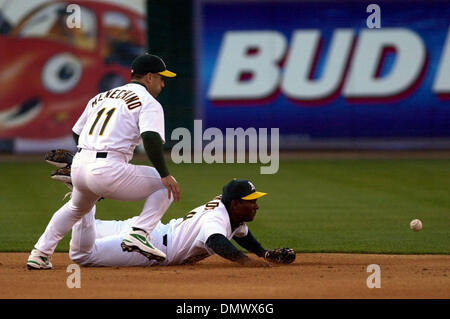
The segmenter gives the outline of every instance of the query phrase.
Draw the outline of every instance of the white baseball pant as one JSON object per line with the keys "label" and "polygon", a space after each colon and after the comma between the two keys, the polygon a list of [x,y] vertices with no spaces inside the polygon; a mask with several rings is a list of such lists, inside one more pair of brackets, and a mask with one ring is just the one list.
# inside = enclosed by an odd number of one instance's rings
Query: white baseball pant
{"label": "white baseball pant", "polygon": [[45,231],[39,239],[35,247],[44,253],[52,255],[59,241],[69,232],[73,225],[92,209],[100,197],[124,201],[133,201],[146,200],[142,211],[133,226],[144,230],[150,234],[170,205],[173,199],[168,199],[168,191],[162,183],[160,175],[153,167],[128,164],[129,158],[123,153],[108,151],[107,158],[97,158],[97,152],[83,149],[75,155],[71,168],[71,173],[73,188],[71,199],[53,215]]}
{"label": "white baseball pant", "polygon": [[[154,264],[164,265],[168,263],[166,259],[162,264],[154,260],[150,260],[141,254],[134,252],[123,252],[120,246],[121,241],[139,217],[135,217],[122,221],[113,220],[109,221],[95,220],[95,207],[73,226],[69,255],[72,261],[84,266],[150,266]],[[163,243],[163,236],[167,233],[168,226],[159,222],[151,234],[152,244],[165,253],[167,252],[167,248]]]}

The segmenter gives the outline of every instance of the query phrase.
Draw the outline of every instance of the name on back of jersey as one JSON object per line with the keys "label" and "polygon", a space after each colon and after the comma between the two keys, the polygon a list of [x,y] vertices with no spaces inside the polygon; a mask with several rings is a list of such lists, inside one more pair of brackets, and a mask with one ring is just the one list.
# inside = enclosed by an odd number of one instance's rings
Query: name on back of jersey
{"label": "name on back of jersey", "polygon": [[131,110],[135,108],[140,107],[142,104],[135,92],[129,90],[121,89],[114,89],[98,94],[92,102],[90,106],[94,107],[98,104],[97,103],[102,101],[107,98],[117,99],[121,99],[126,103],[127,107]]}

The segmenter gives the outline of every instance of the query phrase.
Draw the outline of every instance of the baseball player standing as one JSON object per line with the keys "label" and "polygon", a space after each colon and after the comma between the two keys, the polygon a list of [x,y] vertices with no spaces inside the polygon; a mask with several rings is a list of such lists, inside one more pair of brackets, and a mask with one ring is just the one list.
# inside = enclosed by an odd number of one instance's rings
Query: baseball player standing
{"label": "baseball player standing", "polygon": [[[142,211],[132,227],[121,243],[122,251],[137,251],[149,259],[163,261],[167,256],[150,243],[149,235],[156,226],[172,201],[178,201],[180,194],[178,183],[170,174],[166,166],[162,146],[165,141],[164,114],[161,104],[155,99],[164,87],[164,79],[177,76],[172,72],[167,70],[164,61],[155,55],[146,54],[136,58],[131,65],[131,82],[127,84],[96,95],[88,103],[85,110],[72,129],[78,151],[73,159],[71,170],[73,190],[71,199],[55,213],[29,256],[27,264],[28,269],[52,269],[50,259],[59,241],[71,230],[72,226],[91,210],[101,197],[125,201],[146,200]],[[150,160],[155,167],[133,165],[129,163],[135,148],[141,141]]]}

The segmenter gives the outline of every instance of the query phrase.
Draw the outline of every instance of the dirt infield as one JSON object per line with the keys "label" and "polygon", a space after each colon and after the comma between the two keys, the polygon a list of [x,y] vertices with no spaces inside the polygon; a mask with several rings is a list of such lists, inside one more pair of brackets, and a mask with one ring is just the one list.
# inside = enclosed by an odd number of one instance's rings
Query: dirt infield
{"label": "dirt infield", "polygon": [[[28,271],[25,266],[28,253],[0,253],[0,299],[17,298],[102,298],[111,299],[115,298],[184,299],[190,298],[245,299],[356,298],[400,298],[404,299],[415,298],[450,299],[450,255],[384,255],[338,254],[298,254],[294,264],[267,268],[244,268],[215,256],[207,259],[193,266],[141,267],[81,268],[81,288],[68,288],[66,282],[71,273],[67,272],[67,266],[72,263],[66,253],[56,253],[53,258],[54,269],[45,271]],[[370,264],[378,264],[381,270],[380,279],[381,287],[368,289],[366,280],[374,273],[366,271]]]}

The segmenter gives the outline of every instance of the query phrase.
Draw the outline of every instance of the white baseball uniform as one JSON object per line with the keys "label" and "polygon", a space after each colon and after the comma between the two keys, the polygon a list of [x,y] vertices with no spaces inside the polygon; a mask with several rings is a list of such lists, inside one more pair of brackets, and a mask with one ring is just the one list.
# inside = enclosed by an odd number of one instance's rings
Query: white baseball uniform
{"label": "white baseball uniform", "polygon": [[151,233],[172,201],[168,199],[168,193],[161,181],[160,175],[153,167],[133,165],[128,163],[132,159],[134,149],[141,141],[140,134],[146,131],[158,132],[164,142],[164,113],[161,105],[146,89],[142,84],[130,83],[122,86],[97,95],[89,101],[83,113],[73,127],[73,131],[79,135],[79,151],[74,157],[71,169],[72,182],[74,186],[71,199],[55,213],[35,247],[44,253],[49,254],[53,253],[59,241],[69,232],[73,225],[92,209],[100,197],[125,201],[135,201],[147,199],[139,217],[134,220],[134,226]]}
{"label": "white baseball uniform", "polygon": [[95,207],[78,222],[74,226],[72,230],[72,239],[70,245],[70,258],[81,265],[90,266],[135,266],[172,265],[196,262],[214,254],[205,244],[210,235],[218,233],[223,235],[230,239],[234,236],[241,237],[246,236],[248,232],[247,224],[243,223],[234,230],[232,230],[228,213],[223,203],[216,199],[196,208],[183,218],[173,219],[167,224],[158,223],[157,227],[151,232],[152,243],[167,255],[166,261],[160,262],[150,260],[137,252],[129,253],[121,251],[120,244],[128,229],[135,221],[136,217],[123,221],[109,221],[95,220]]}

